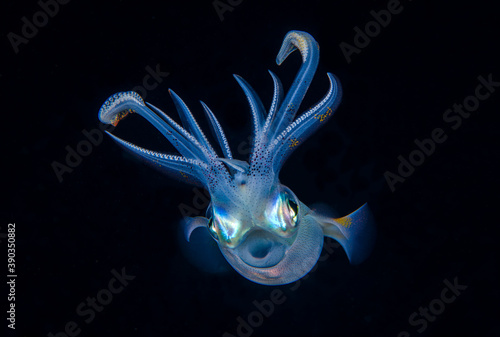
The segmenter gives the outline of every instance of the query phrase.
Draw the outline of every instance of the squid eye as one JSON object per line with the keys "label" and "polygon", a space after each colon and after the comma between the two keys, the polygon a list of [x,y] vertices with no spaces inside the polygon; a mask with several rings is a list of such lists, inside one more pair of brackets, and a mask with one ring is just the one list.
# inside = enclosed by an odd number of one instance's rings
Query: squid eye
{"label": "squid eye", "polygon": [[298,205],[295,201],[290,198],[287,199],[288,208],[290,213],[290,217],[293,221],[293,222],[294,227],[297,223],[297,219],[299,211],[298,209]]}
{"label": "squid eye", "polygon": [[273,199],[270,199],[270,203],[265,213],[267,226],[276,232],[279,236],[287,238],[293,236],[299,226],[300,220],[299,215],[300,211],[299,207],[300,203],[291,190],[282,185],[280,189]]}
{"label": "squid eye", "polygon": [[209,220],[208,224],[208,228],[209,232],[213,238],[217,241],[219,241],[218,235],[214,224],[213,217],[210,217]]}
{"label": "squid eye", "polygon": [[207,217],[209,221],[208,224],[208,228],[210,235],[215,239],[213,240],[219,241],[217,230],[216,230],[214,222],[214,217],[212,204],[210,204],[207,209],[206,214],[206,219]]}

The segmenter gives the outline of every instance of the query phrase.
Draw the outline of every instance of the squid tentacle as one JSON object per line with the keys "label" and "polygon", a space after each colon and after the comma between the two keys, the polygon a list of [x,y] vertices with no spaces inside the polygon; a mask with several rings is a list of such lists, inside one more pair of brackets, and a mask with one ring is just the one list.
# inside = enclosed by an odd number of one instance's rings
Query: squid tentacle
{"label": "squid tentacle", "polygon": [[[195,170],[184,170],[169,160],[165,160],[163,163],[168,173],[181,176],[189,181],[194,181],[197,185],[200,181],[206,188],[213,189],[217,187],[216,181],[223,182],[223,184],[231,184],[229,173],[222,163],[218,161],[215,152],[204,146],[192,135],[157,107],[149,103],[145,103],[137,93],[133,92],[120,92],[108,98],[101,108],[99,113],[99,117],[102,122],[108,124],[116,125],[130,113],[137,113],[147,120],[164,135],[183,157],[175,157],[177,161],[181,158],[192,160],[196,160],[192,164],[199,168]],[[117,137],[113,137],[118,143],[153,165],[158,166],[159,153],[138,147],[130,143],[123,141]],[[180,170],[177,172],[171,172],[176,169]],[[174,169],[169,167],[173,165]]]}
{"label": "squid tentacle", "polygon": [[157,107],[150,103],[146,102],[147,106],[158,115],[162,117],[166,127],[173,129],[177,136],[174,140],[175,141],[178,139],[184,144],[189,147],[194,155],[186,155],[177,148],[176,143],[172,142],[167,136],[167,138],[181,154],[188,158],[196,158],[201,160],[205,160],[211,157],[209,153],[208,153],[207,149],[200,144],[197,139],[193,137],[190,133],[176,122],[170,117]]}
{"label": "squid tentacle", "polygon": [[173,90],[168,90],[174,102],[185,129],[194,136],[197,140],[212,156],[216,157],[216,154],[212,147],[208,141],[205,135],[199,126],[196,120],[187,106],[184,102]]}
{"label": "squid tentacle", "polygon": [[241,76],[234,74],[233,75],[244,92],[250,106],[252,116],[253,120],[254,130],[254,134],[260,134],[263,126],[264,117],[265,113],[264,105],[255,91],[248,82],[244,80]]}
{"label": "squid tentacle", "polygon": [[106,131],[107,134],[112,137],[113,140],[122,147],[143,159],[147,163],[151,165],[165,173],[169,174],[175,178],[189,182],[195,185],[202,186],[206,184],[202,171],[207,169],[205,164],[195,159],[190,159],[180,156],[162,153],[146,149],[126,141]]}
{"label": "squid tentacle", "polygon": [[272,71],[268,70],[273,80],[274,89],[273,92],[273,97],[269,111],[263,129],[263,134],[267,134],[269,128],[283,100],[284,94],[283,86],[280,80]]}
{"label": "squid tentacle", "polygon": [[212,129],[212,131],[217,139],[222,150],[223,154],[225,158],[232,159],[232,153],[228,142],[224,132],[220,124],[214,114],[204,102],[200,101],[203,107]]}
{"label": "squid tentacle", "polygon": [[270,151],[274,155],[273,162],[273,168],[278,171],[284,162],[292,152],[331,117],[340,103],[342,95],[342,90],[340,84],[332,73],[327,73],[330,83],[329,90],[321,101],[300,116],[283,131],[272,143]]}
{"label": "squid tentacle", "polygon": [[99,114],[100,121],[106,124],[111,124],[115,126],[130,113],[137,113],[147,120],[166,137],[173,146],[186,158],[196,158],[200,159],[206,156],[198,142],[186,131],[160,110],[151,105],[155,111],[148,108],[140,96],[134,92],[121,92],[110,97],[101,108]]}
{"label": "squid tentacle", "polygon": [[278,66],[294,51],[298,49],[301,54],[303,62],[299,71],[296,76],[292,85],[284,99],[275,118],[272,123],[270,130],[269,140],[274,139],[286,126],[290,124],[295,116],[302,101],[309,87],[311,81],[316,71],[319,60],[319,47],[317,43],[311,35],[305,32],[295,31],[291,31],[286,36],[276,59]]}

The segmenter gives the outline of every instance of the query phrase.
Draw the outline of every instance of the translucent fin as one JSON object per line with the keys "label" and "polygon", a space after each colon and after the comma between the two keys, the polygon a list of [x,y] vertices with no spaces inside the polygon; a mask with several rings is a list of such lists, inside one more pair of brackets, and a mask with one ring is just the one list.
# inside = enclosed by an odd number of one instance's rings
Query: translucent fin
{"label": "translucent fin", "polygon": [[192,218],[185,218],[182,224],[183,228],[183,230],[186,241],[190,242],[190,238],[192,233],[196,228],[203,227],[207,227],[208,223],[208,219],[204,217],[194,217]]}
{"label": "translucent fin", "polygon": [[[184,224],[179,229],[178,238],[179,246],[184,256],[189,263],[201,271],[212,274],[223,274],[232,270],[232,269],[223,256],[216,242],[211,236],[206,228],[200,228],[203,226],[197,226],[190,232],[189,243],[185,238],[185,228]],[[182,222],[191,221],[191,218],[185,218]]]}
{"label": "translucent fin", "polygon": [[373,248],[376,236],[375,223],[367,203],[348,215],[340,218],[332,218],[324,216],[314,212],[311,215],[319,222],[323,229],[324,235],[332,238],[338,241],[344,249],[349,259],[352,264],[358,264],[367,258]]}

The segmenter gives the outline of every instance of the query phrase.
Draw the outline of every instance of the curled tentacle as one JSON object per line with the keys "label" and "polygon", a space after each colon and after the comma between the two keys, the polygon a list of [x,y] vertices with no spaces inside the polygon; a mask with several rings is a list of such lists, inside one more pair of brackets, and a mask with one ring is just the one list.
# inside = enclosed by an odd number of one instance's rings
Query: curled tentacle
{"label": "curled tentacle", "polygon": [[301,54],[303,63],[292,85],[279,109],[277,114],[271,125],[269,138],[272,139],[282,132],[285,127],[291,123],[305,95],[316,70],[319,60],[319,46],[312,36],[305,32],[297,31],[290,31],[286,36],[276,59],[277,64],[280,65],[294,50],[298,49]]}
{"label": "curled tentacle", "polygon": [[147,120],[165,136],[184,157],[188,158],[205,159],[207,155],[203,148],[195,138],[159,109],[150,105],[155,111],[148,108],[140,96],[134,92],[120,92],[110,97],[103,105],[100,110],[99,115],[101,122],[115,126],[130,113],[136,112]]}
{"label": "curled tentacle", "polygon": [[112,137],[115,141],[154,166],[163,168],[165,172],[176,177],[181,176],[184,180],[197,185],[201,184],[211,190],[232,184],[229,174],[223,164],[217,160],[217,156],[196,123],[190,112],[186,113],[183,103],[179,98],[176,101],[184,115],[187,126],[196,133],[203,143],[207,142],[208,146],[200,143],[197,139],[158,108],[149,103],[145,103],[136,92],[120,92],[108,98],[101,108],[99,114],[99,118],[103,123],[116,125],[130,113],[135,112],[147,119],[152,125],[160,131],[179,152],[183,157],[168,155],[145,149],[124,141],[117,137]]}

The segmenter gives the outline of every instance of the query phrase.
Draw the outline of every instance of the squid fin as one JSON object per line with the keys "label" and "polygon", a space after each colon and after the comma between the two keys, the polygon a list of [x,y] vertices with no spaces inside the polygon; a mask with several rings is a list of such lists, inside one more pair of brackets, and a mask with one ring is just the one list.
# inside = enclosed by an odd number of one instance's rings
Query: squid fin
{"label": "squid fin", "polygon": [[[211,236],[206,228],[206,226],[208,219],[201,217],[195,217],[193,218],[185,218],[180,228],[178,237],[179,245],[184,256],[190,264],[203,271],[212,274],[221,274],[229,272],[231,268],[222,254],[216,241]],[[200,227],[205,227],[205,230],[195,230]]]}
{"label": "squid fin", "polygon": [[184,239],[185,238],[189,243],[191,236],[192,232],[197,228],[202,227],[207,227],[208,221],[208,219],[204,217],[198,217],[200,216],[196,217],[190,218],[185,218],[182,224],[183,228]]}
{"label": "squid fin", "polygon": [[331,218],[314,213],[313,217],[319,222],[323,229],[324,235],[332,238],[339,242],[344,249],[352,265],[353,264],[358,264],[364,261],[372,251],[376,236],[375,223],[371,211],[366,203],[350,214],[339,218]]}

